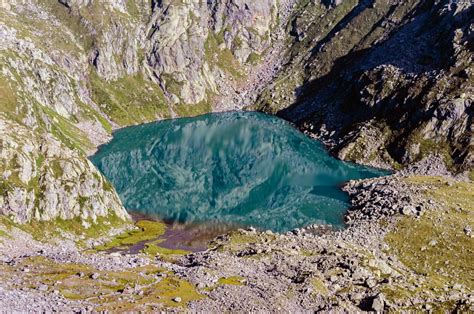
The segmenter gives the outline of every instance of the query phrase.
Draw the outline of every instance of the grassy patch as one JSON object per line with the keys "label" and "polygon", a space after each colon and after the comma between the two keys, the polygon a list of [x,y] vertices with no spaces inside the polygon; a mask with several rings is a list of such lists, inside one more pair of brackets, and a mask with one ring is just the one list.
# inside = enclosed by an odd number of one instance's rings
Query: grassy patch
{"label": "grassy patch", "polygon": [[121,248],[130,246],[144,241],[156,239],[157,238],[165,233],[166,226],[161,222],[143,220],[137,222],[136,225],[137,229],[125,232],[117,236],[109,242],[103,245],[96,247],[97,250],[108,250],[114,248]]}
{"label": "grassy patch", "polygon": [[90,87],[92,95],[92,99],[100,106],[101,110],[109,116],[113,121],[122,126],[154,121],[160,118],[169,118],[170,114],[167,102],[160,88],[155,84],[146,80],[139,74],[122,78],[115,81],[107,82],[99,77],[92,69],[90,75]]}
{"label": "grassy patch", "polygon": [[217,34],[210,32],[205,43],[205,58],[208,64],[212,66],[216,66],[221,69],[233,76],[234,78],[239,79],[243,77],[243,75],[239,69],[239,65],[237,60],[234,57],[231,50],[227,48],[220,49],[220,47],[224,42],[224,36],[226,29]]}
{"label": "grassy patch", "polygon": [[[55,239],[62,238],[72,235],[78,244],[82,245],[84,239],[88,239],[99,238],[107,235],[111,229],[121,227],[127,224],[127,220],[126,222],[114,214],[111,214],[105,217],[98,217],[96,222],[94,222],[90,219],[87,220],[76,218],[69,220],[58,219],[51,221],[32,221],[26,224],[18,224],[6,216],[0,216],[0,224],[6,228],[6,230],[10,230],[14,227],[19,229],[31,235],[36,240],[42,242],[50,242]],[[90,227],[85,227],[85,223]]]}
{"label": "grassy patch", "polygon": [[[205,297],[198,293],[193,285],[170,274],[162,277],[164,270],[155,266],[148,266],[126,269],[119,271],[103,271],[84,264],[66,263],[60,264],[46,258],[39,256],[24,259],[21,263],[11,266],[0,268],[0,280],[6,280],[14,276],[21,276],[21,283],[18,284],[18,288],[23,287],[37,288],[41,285],[46,285],[50,293],[55,290],[66,298],[76,300],[85,300],[98,306],[97,310],[104,311],[131,311],[135,310],[147,312],[163,308],[185,307],[188,302]],[[95,280],[91,278],[94,273],[99,274]],[[176,302],[177,297],[181,298],[181,302]],[[18,271],[27,268],[28,272]]]}
{"label": "grassy patch", "polygon": [[75,149],[81,152],[84,152],[88,150],[94,149],[95,147],[90,141],[86,134],[74,125],[70,120],[63,117],[53,110],[47,107],[42,107],[38,108],[45,114],[51,118],[51,133],[59,140],[63,143],[69,148],[74,150]]}
{"label": "grassy patch", "polygon": [[218,284],[223,285],[232,285],[241,286],[245,284],[245,278],[244,278],[240,276],[230,276],[232,277],[219,278],[218,283]]}
{"label": "grassy patch", "polygon": [[11,112],[11,113],[15,112],[17,103],[17,97],[14,91],[10,85],[10,81],[5,78],[2,76],[0,76],[0,105],[1,111],[7,112]]}
{"label": "grassy patch", "polygon": [[[441,205],[441,209],[427,211],[421,218],[403,217],[397,224],[395,229],[388,233],[385,240],[404,265],[414,271],[422,280],[420,291],[448,288],[455,284],[460,284],[472,291],[474,286],[474,239],[465,234],[464,228],[468,226],[474,227],[474,182],[455,182],[441,177],[413,177],[406,180],[413,184],[427,186],[427,197],[432,199]],[[406,296],[403,292],[400,297]],[[396,295],[396,290],[391,293]]]}
{"label": "grassy patch", "polygon": [[145,248],[142,252],[151,256],[160,256],[165,258],[172,258],[173,256],[180,255],[185,255],[191,252],[183,250],[176,249],[172,249],[164,248],[159,246],[159,243],[163,241],[164,240],[161,240],[145,244]]}
{"label": "grassy patch", "polygon": [[11,236],[5,231],[0,229],[0,237],[3,238],[11,238]]}
{"label": "grassy patch", "polygon": [[315,293],[320,294],[324,296],[327,296],[329,292],[326,286],[323,281],[319,278],[312,278],[311,281],[312,288],[313,288]]}
{"label": "grassy patch", "polygon": [[255,65],[259,64],[262,60],[263,59],[261,55],[257,53],[253,52],[252,52],[247,59],[246,62],[251,65]]}
{"label": "grassy patch", "polygon": [[435,141],[431,139],[425,139],[419,130],[413,131],[408,140],[409,144],[407,145],[412,145],[419,144],[419,152],[417,156],[416,160],[421,160],[426,157],[434,153],[436,153],[442,156],[443,160],[449,169],[453,166],[454,162],[450,153],[451,149],[449,145],[446,141]]}
{"label": "grassy patch", "polygon": [[217,240],[210,243],[209,247],[214,250],[221,251],[227,251],[236,252],[246,248],[249,244],[260,243],[268,243],[276,239],[275,235],[271,235],[264,233],[243,233],[239,231],[231,232],[227,237],[222,240]]}
{"label": "grassy patch", "polygon": [[197,104],[179,104],[174,106],[174,109],[177,114],[181,117],[192,117],[201,115],[212,111],[212,108],[211,103],[206,100],[203,101]]}

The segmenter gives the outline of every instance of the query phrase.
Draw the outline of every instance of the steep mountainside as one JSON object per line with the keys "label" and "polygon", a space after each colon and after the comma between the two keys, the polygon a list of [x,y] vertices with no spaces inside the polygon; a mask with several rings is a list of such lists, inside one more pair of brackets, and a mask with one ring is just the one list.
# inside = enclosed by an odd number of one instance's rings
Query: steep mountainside
{"label": "steep mountainside", "polygon": [[[102,215],[110,211],[124,217],[124,212],[113,189],[104,196],[104,180],[85,158],[99,145],[107,141],[113,128],[175,116],[186,116],[212,111],[211,105],[216,97],[245,80],[250,67],[255,66],[272,44],[272,31],[281,25],[279,9],[289,2],[228,0],[224,1],[67,1],[47,1],[37,0],[2,4],[0,17],[1,99],[1,124],[6,136],[2,136],[2,185],[1,212],[12,216],[16,221],[26,221],[33,217],[40,219],[69,218],[79,214],[86,219],[91,210]],[[57,154],[47,155],[45,146],[51,144],[59,147]],[[85,185],[91,188],[70,189],[67,182],[79,187]],[[50,179],[53,172],[55,180]]]}
{"label": "steep mountainside", "polygon": [[458,1],[449,4],[445,1],[355,1],[350,0],[334,5],[325,5],[316,1],[303,1],[294,13],[288,30],[294,38],[287,56],[285,67],[261,95],[257,108],[278,114],[296,123],[303,129],[325,140],[339,157],[371,165],[393,168],[412,163],[434,152],[443,156],[447,164],[461,170],[471,169],[474,163],[473,78],[473,25],[474,9],[470,1]]}
{"label": "steep mountainside", "polygon": [[[56,217],[50,211],[51,198],[63,199],[63,218],[94,201],[103,213],[120,206],[112,189],[113,206],[107,198],[92,196],[102,193],[103,178],[88,164],[85,157],[108,139],[113,128],[174,116],[183,116],[250,105],[264,111],[277,113],[325,141],[340,158],[387,168],[396,168],[419,160],[433,152],[441,153],[447,164],[458,170],[470,170],[474,161],[473,126],[472,6],[467,1],[449,5],[442,1],[426,1],[414,0],[401,2],[377,1],[299,1],[293,9],[291,1],[264,0],[259,2],[240,0],[214,1],[47,1],[38,0],[3,5],[0,28],[2,105],[1,121],[8,134],[22,133],[25,128],[30,132],[27,143],[22,137],[2,137],[2,213],[28,212],[21,217]],[[84,183],[84,176],[98,178],[91,193],[79,194],[84,200],[76,204],[69,193],[45,178],[47,173],[55,173],[58,182],[74,181],[77,186]],[[59,142],[64,155],[70,157],[77,169],[75,178],[63,177],[65,165],[44,155],[40,139]],[[22,156],[16,147],[28,147]],[[250,102],[260,92],[255,106]]]}
{"label": "steep mountainside", "polygon": [[[0,309],[12,312],[166,311],[235,312],[393,311],[474,312],[474,104],[473,54],[474,4],[470,0],[24,0],[0,2]],[[352,206],[345,215],[346,228],[339,230],[317,224],[282,234],[252,229],[230,231],[228,225],[166,226],[162,221],[137,220],[134,227],[113,186],[87,158],[109,139],[116,128],[174,117],[194,116],[211,111],[254,109],[284,117],[311,137],[321,139],[338,158],[395,170],[391,176],[351,181],[341,188],[348,193]],[[189,241],[204,251],[191,253],[174,244]],[[260,162],[271,169],[275,158],[266,160],[259,154]],[[295,160],[298,166],[308,170],[307,162]],[[265,179],[269,190],[276,185]]]}

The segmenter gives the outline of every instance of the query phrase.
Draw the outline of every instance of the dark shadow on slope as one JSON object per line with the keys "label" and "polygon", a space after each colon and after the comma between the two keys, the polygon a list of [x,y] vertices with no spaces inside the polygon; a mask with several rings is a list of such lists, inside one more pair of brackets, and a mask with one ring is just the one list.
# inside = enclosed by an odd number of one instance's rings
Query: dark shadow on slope
{"label": "dark shadow on slope", "polygon": [[319,41],[315,47],[311,51],[311,56],[313,56],[319,52],[320,52],[321,48],[333,39],[339,31],[340,31],[350,24],[351,21],[364,11],[364,10],[373,5],[374,0],[362,0],[338,23],[336,25],[323,39]]}
{"label": "dark shadow on slope", "polygon": [[[393,65],[403,73],[410,76],[420,74],[429,71],[438,71],[450,66],[452,61],[449,57],[453,54],[453,46],[448,44],[453,41],[455,29],[473,16],[472,8],[455,17],[452,10],[439,19],[436,18],[437,12],[443,5],[439,5],[431,8],[423,2],[407,16],[411,21],[392,31],[386,40],[369,49],[353,51],[335,61],[329,73],[315,80],[306,82],[294,91],[298,97],[295,103],[291,106],[278,112],[279,116],[294,122],[304,119],[318,111],[325,111],[329,105],[354,102],[354,95],[364,87],[364,82],[358,81],[365,71],[372,70],[382,65]],[[357,114],[368,119],[371,115],[376,116],[382,108],[367,108]],[[446,30],[446,25],[450,20],[455,24]],[[352,106],[346,106],[346,109],[356,109]],[[431,56],[431,60],[426,60],[425,56]]]}
{"label": "dark shadow on slope", "polygon": [[[434,96],[431,100],[425,98],[437,83],[435,73],[445,70],[452,71],[454,50],[453,44],[456,28],[470,25],[474,17],[473,7],[454,15],[455,10],[447,11],[444,4],[430,6],[431,1],[424,1],[405,16],[405,23],[391,31],[386,40],[371,48],[352,51],[340,58],[336,59],[329,73],[306,83],[296,89],[297,101],[291,106],[278,112],[279,116],[298,124],[308,120],[317,127],[324,124],[327,130],[342,136],[353,130],[355,126],[373,120],[387,124],[395,133],[388,150],[397,161],[402,159],[400,147],[404,145],[412,132],[433,117],[440,104]],[[383,89],[386,76],[392,68],[401,76],[401,85],[394,88],[381,99],[375,99],[368,91],[369,87],[379,91]],[[467,78],[460,70],[452,79],[453,88]],[[455,158],[466,152],[461,148]]]}

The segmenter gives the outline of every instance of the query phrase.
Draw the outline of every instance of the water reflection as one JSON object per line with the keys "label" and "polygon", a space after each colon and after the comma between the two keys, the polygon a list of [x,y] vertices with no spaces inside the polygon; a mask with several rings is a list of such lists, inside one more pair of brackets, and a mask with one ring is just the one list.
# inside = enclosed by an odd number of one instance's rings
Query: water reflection
{"label": "water reflection", "polygon": [[123,129],[116,133],[112,142],[101,148],[92,160],[104,174],[115,186],[126,207],[148,215],[157,215],[166,221],[203,223],[207,222],[242,225],[277,231],[285,231],[315,223],[326,223],[341,227],[343,214],[348,205],[348,196],[339,189],[339,185],[348,180],[383,175],[380,171],[343,162],[329,156],[321,144],[308,138],[280,119],[257,113],[226,113],[206,115],[194,118],[171,120]]}

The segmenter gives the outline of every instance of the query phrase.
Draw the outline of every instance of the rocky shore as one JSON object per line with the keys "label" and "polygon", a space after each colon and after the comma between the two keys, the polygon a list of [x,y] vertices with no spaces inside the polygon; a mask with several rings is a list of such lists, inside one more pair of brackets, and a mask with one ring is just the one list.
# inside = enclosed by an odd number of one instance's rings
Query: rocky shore
{"label": "rocky shore", "polygon": [[[11,237],[3,237],[0,246],[2,261],[0,265],[0,305],[1,309],[42,311],[115,310],[149,310],[168,309],[198,311],[277,311],[339,310],[344,312],[399,310],[474,310],[474,298],[472,282],[473,269],[468,261],[474,258],[472,182],[450,176],[441,165],[435,166],[436,158],[430,158],[403,171],[386,177],[350,182],[342,188],[351,195],[352,206],[346,215],[347,229],[332,230],[323,226],[311,226],[284,234],[276,234],[270,231],[240,230],[218,237],[210,243],[206,251],[183,255],[163,255],[113,253],[78,249],[74,242],[61,240],[60,245],[41,243],[19,230],[8,231]],[[72,295],[68,289],[76,289],[77,281],[94,289],[91,297],[87,291],[82,295]],[[150,287],[166,292],[153,297]],[[442,224],[449,223],[456,229],[452,232]],[[430,223],[429,228],[423,229],[425,219]],[[449,197],[454,191],[458,194],[453,198]],[[425,173],[428,164],[431,172]]]}

